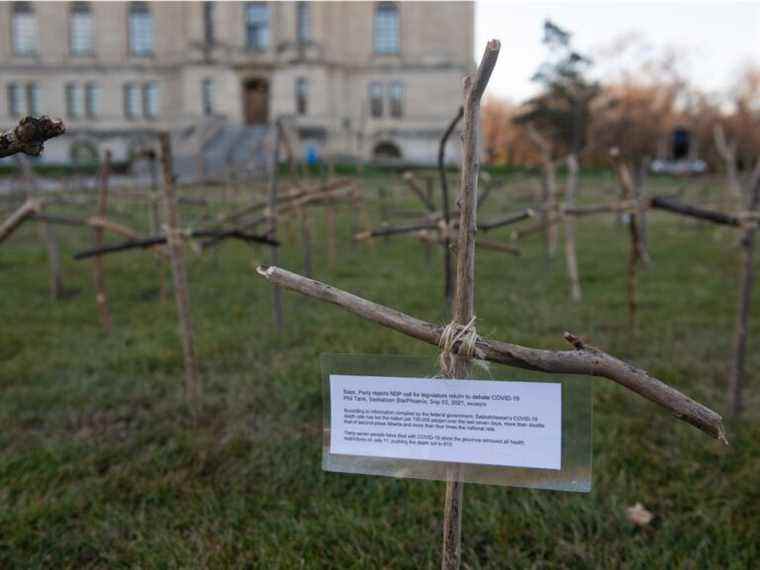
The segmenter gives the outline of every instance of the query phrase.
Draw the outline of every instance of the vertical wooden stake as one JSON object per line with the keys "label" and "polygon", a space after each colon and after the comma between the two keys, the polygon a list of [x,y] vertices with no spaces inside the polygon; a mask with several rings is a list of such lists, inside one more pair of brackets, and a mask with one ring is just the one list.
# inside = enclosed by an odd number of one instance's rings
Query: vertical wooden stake
{"label": "vertical wooden stake", "polygon": [[334,205],[330,204],[325,207],[325,216],[327,236],[328,267],[330,271],[334,271],[336,267],[337,254],[336,237],[336,214]]}
{"label": "vertical wooden stake", "polygon": [[[350,235],[353,236],[358,232],[360,207],[361,207],[358,187],[354,186],[351,190],[351,202],[350,225]],[[352,239],[351,242],[351,249],[353,253],[356,248],[356,241]]]}
{"label": "vertical wooden stake", "polygon": [[193,333],[187,277],[183,251],[182,240],[178,226],[178,217],[174,187],[173,166],[169,133],[163,132],[159,136],[161,151],[161,161],[163,172],[167,243],[170,255],[174,282],[175,297],[177,305],[184,357],[185,375],[184,391],[186,399],[195,414],[200,410],[201,386],[194,348]]}
{"label": "vertical wooden stake", "polygon": [[[642,258],[642,246],[638,223],[638,216],[636,211],[630,211],[629,216],[629,231],[630,239],[627,280],[629,329],[632,334],[637,333],[637,267]],[[619,150],[615,148],[610,151],[623,192],[623,200],[629,202],[635,199],[635,190],[633,180],[629,169],[620,156]]]}
{"label": "vertical wooden stake", "polygon": [[157,160],[155,153],[152,149],[148,154],[151,184],[148,201],[151,235],[157,235],[161,229],[161,222],[158,202],[159,200]]}
{"label": "vertical wooden stake", "polygon": [[[62,299],[64,295],[64,290],[60,252],[60,246],[55,229],[47,222],[42,222],[38,230],[38,235],[40,239],[45,245],[47,250],[49,267],[49,287],[51,298],[58,300]],[[21,170],[28,198],[30,192],[37,189],[37,185],[30,161],[24,154],[16,154],[17,163]]]}
{"label": "vertical wooden stake", "polygon": [[64,296],[64,290],[60,251],[60,245],[57,234],[53,226],[47,222],[43,222],[41,230],[42,238],[46,245],[48,256],[50,271],[50,289],[51,297],[56,300],[61,300]]}
{"label": "vertical wooden stake", "polygon": [[[575,221],[573,216],[564,215],[565,239],[565,252],[567,272],[570,284],[570,293],[571,299],[575,302],[581,301],[582,297],[582,291],[580,283],[576,253],[575,230]],[[574,206],[576,192],[578,179],[578,161],[575,154],[570,154],[567,159],[568,175],[566,187],[565,206],[568,209]]]}
{"label": "vertical wooden stake", "polygon": [[[425,263],[427,268],[431,268],[434,248],[434,241],[426,240],[423,244],[425,255]],[[432,204],[433,198],[433,186],[434,182],[432,178],[425,177],[425,196],[428,202]]]}
{"label": "vertical wooden stake", "polygon": [[[161,232],[161,216],[159,206],[160,195],[158,185],[158,158],[154,150],[150,149],[145,155],[149,162],[150,190],[148,194],[147,202],[151,235],[156,235]],[[162,305],[167,302],[168,295],[167,288],[166,268],[160,257],[156,257],[156,264],[159,274],[159,301]]]}
{"label": "vertical wooden stake", "polygon": [[[105,261],[103,256],[96,256],[93,261],[94,281],[96,292],[96,302],[100,317],[101,323],[106,334],[110,334],[112,329],[112,321],[107,300],[107,292],[105,282]],[[110,150],[106,150],[104,156],[99,175],[99,180],[100,186],[97,213],[100,218],[106,218],[107,214],[108,187],[110,172],[111,154]],[[94,244],[95,248],[99,248],[103,246],[104,231],[103,227],[99,226],[94,229]]]}
{"label": "vertical wooden stake", "polygon": [[[380,209],[381,225],[385,227],[388,223],[388,199],[387,190],[385,186],[380,186],[378,190],[378,195],[380,203]],[[385,236],[384,241],[387,245],[388,241],[388,236]]]}
{"label": "vertical wooden stake", "polygon": [[648,267],[651,262],[651,258],[649,253],[648,236],[646,186],[648,170],[650,166],[650,161],[648,157],[643,157],[635,172],[636,173],[634,182],[636,209],[638,220],[638,226],[640,245],[641,262],[644,267]]}
{"label": "vertical wooden stake", "polygon": [[[735,347],[729,382],[729,397],[730,413],[732,417],[738,418],[743,410],[743,399],[742,395],[744,379],[752,292],[754,284],[754,256],[757,222],[750,221],[744,231],[741,243],[741,289],[738,306],[735,336]],[[754,185],[750,190],[749,205],[749,212],[755,212],[760,211],[760,162],[757,163]]]}
{"label": "vertical wooden stake", "polygon": [[[362,231],[369,231],[371,228],[371,222],[367,206],[364,197],[360,196],[358,202],[358,206],[360,222],[362,227]],[[369,243],[370,249],[374,250],[374,240],[370,240]]]}
{"label": "vertical wooden stake", "polygon": [[301,233],[304,256],[304,272],[305,276],[311,278],[313,273],[311,235],[311,230],[308,209],[302,206],[298,208],[298,213],[301,225]]}
{"label": "vertical wooden stake", "polygon": [[[475,236],[477,228],[476,214],[477,208],[477,183],[479,168],[478,150],[480,101],[496,62],[500,47],[498,40],[490,40],[487,45],[480,65],[475,75],[466,77],[464,83],[464,124],[462,170],[458,203],[460,214],[457,257],[456,290],[452,309],[453,321],[461,325],[467,325],[474,316],[475,276]],[[461,555],[461,520],[464,484],[461,479],[459,466],[450,467],[446,487],[443,521],[443,545],[441,566],[443,570],[459,570]],[[453,370],[441,370],[445,375],[455,378],[467,378],[469,368],[468,360],[455,356]]]}
{"label": "vertical wooden stake", "polygon": [[[336,220],[336,211],[332,199],[325,207],[325,217],[327,233],[328,265],[330,271],[334,271],[336,267],[337,255]],[[328,168],[327,177],[323,190],[327,191],[330,183],[334,175],[334,161],[331,156],[328,160]]]}
{"label": "vertical wooden stake", "polygon": [[558,239],[558,229],[553,219],[557,214],[556,189],[556,170],[552,155],[553,151],[551,143],[530,124],[527,133],[540,152],[542,165],[542,201],[543,205],[541,219],[545,229],[544,234],[547,262],[555,257]]}
{"label": "vertical wooden stake", "polygon": [[[278,217],[277,213],[278,199],[277,193],[278,189],[278,179],[279,153],[281,132],[282,128],[281,123],[279,119],[275,121],[275,127],[273,133],[273,146],[271,150],[270,180],[268,202],[268,210],[269,222],[268,237],[273,240],[277,240],[277,227]],[[284,326],[284,322],[282,298],[282,293],[280,287],[273,287],[273,314],[275,326],[277,333],[282,333]],[[271,264],[275,266],[279,265],[279,248],[275,247],[270,248],[270,256]]]}
{"label": "vertical wooden stake", "polygon": [[456,115],[449,124],[440,141],[438,153],[438,167],[441,189],[441,201],[444,224],[445,224],[444,241],[444,292],[447,306],[451,306],[453,298],[453,270],[450,239],[450,208],[448,188],[448,183],[445,168],[445,151],[447,142],[463,115],[463,107],[460,106]]}

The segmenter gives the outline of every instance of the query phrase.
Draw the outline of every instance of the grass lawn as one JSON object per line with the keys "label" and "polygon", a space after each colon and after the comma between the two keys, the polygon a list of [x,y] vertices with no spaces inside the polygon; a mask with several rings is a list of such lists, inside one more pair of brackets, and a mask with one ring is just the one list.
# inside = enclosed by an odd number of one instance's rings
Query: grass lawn
{"label": "grass lawn", "polygon": [[[436,355],[435,349],[312,300],[285,293],[286,328],[281,337],[273,334],[270,285],[256,275],[252,265],[269,260],[267,250],[229,242],[202,257],[187,251],[193,317],[204,386],[203,410],[195,425],[182,401],[182,357],[173,298],[158,300],[159,267],[153,257],[140,250],[106,257],[107,281],[115,331],[108,338],[102,334],[95,305],[90,262],[73,262],[71,254],[91,244],[91,231],[56,226],[65,256],[65,282],[72,295],[62,302],[49,300],[46,253],[31,222],[0,249],[0,568],[437,568],[439,561],[443,483],[327,473],[321,471],[322,403],[318,355],[325,352]],[[594,379],[593,491],[577,494],[470,485],[466,487],[463,520],[464,568],[751,568],[760,558],[760,423],[757,411],[760,398],[760,283],[756,288],[749,343],[747,413],[742,423],[728,423],[729,449],[622,387],[603,379]],[[562,253],[547,263],[540,235],[525,239],[521,258],[487,251],[478,252],[476,303],[481,335],[542,348],[566,348],[562,332],[572,330],[617,356],[629,360],[723,414],[727,407],[727,372],[732,350],[739,258],[734,232],[657,213],[650,216],[649,235],[653,265],[640,275],[640,332],[632,338],[626,324],[625,276],[628,229],[609,216],[582,219],[578,225],[578,252],[584,299],[579,305],[570,303]],[[316,278],[430,321],[443,322],[441,251],[429,252],[413,238],[399,237],[351,247],[348,209],[339,212],[339,254],[335,270],[328,269],[322,210],[313,210]],[[479,215],[484,220],[528,204],[535,183],[517,180],[494,192]],[[303,259],[296,225],[283,224],[281,266],[300,272]],[[613,198],[608,174],[584,177],[579,193],[586,202]],[[397,180],[375,174],[363,181],[372,219],[380,220],[379,188],[397,186]],[[625,509],[638,501],[656,515],[651,525],[639,529],[626,520]],[[116,218],[142,228],[148,223],[146,209],[123,205]],[[391,209],[417,208],[413,196],[398,190]],[[184,205],[183,218],[196,226],[202,210]],[[707,185],[688,199],[701,200],[718,189]],[[673,191],[675,183],[654,179],[655,190]],[[509,228],[488,233],[490,239],[509,239]]]}

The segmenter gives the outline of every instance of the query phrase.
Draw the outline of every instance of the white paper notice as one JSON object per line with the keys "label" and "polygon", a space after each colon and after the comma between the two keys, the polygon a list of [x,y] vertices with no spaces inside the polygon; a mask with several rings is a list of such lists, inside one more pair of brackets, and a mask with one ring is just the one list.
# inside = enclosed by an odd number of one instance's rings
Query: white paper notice
{"label": "white paper notice", "polygon": [[562,420],[562,387],[560,383],[432,379],[342,375],[330,375],[331,422],[330,453],[336,454],[550,469],[561,470]]}

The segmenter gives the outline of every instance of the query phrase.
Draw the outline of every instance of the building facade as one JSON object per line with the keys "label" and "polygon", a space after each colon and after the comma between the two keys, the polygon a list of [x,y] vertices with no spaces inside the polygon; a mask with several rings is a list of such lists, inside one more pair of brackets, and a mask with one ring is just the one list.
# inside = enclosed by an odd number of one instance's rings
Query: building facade
{"label": "building facade", "polygon": [[[121,161],[159,129],[188,133],[201,145],[229,126],[265,127],[278,117],[288,117],[300,139],[299,151],[364,158],[395,157],[410,161],[429,162],[435,159],[438,139],[462,101],[462,77],[473,69],[474,9],[470,2],[2,2],[0,6],[0,104],[0,127],[11,127],[25,114],[45,114],[64,118],[69,133],[60,141],[51,141],[45,158],[50,161],[85,160],[107,145]],[[459,153],[453,144],[452,159]]]}

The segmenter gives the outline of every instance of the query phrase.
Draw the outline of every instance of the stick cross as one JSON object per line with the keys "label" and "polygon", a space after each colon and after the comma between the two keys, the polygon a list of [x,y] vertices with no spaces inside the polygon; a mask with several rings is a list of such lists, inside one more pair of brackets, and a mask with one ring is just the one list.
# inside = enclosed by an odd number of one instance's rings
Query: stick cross
{"label": "stick cross", "polygon": [[[688,422],[723,442],[727,442],[720,415],[639,369],[588,345],[575,335],[564,333],[574,349],[566,351],[547,351],[476,337],[475,347],[477,354],[488,360],[522,368],[554,373],[592,375],[611,379],[668,409],[678,418]],[[478,72],[464,80],[464,150],[459,200],[459,228],[457,258],[456,291],[453,306],[453,323],[465,327],[470,325],[475,313],[474,282],[478,163],[477,151],[480,101],[498,56],[500,45],[496,39],[487,44]],[[429,323],[322,283],[276,267],[259,266],[257,271],[274,286],[286,288],[345,309],[363,318],[430,344],[439,345],[446,327]],[[456,467],[451,467],[445,494],[442,564],[444,570],[459,569],[461,554],[461,519],[463,482],[456,480]],[[448,348],[454,356],[453,366],[443,372],[448,376],[465,379],[469,361],[459,355],[463,341],[458,341]]]}

